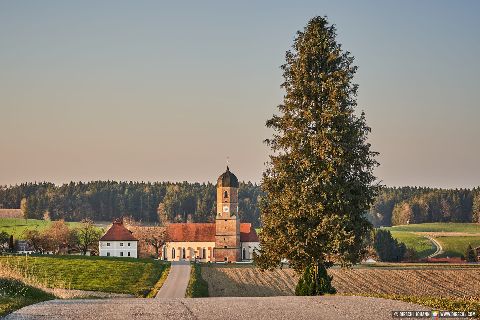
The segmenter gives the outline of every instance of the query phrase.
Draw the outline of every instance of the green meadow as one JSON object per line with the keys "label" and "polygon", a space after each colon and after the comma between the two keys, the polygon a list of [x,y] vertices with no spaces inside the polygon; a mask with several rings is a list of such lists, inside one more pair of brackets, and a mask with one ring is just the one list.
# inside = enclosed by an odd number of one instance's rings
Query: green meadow
{"label": "green meadow", "polygon": [[167,264],[150,259],[117,258],[73,256],[0,256],[0,263],[27,276],[34,278],[48,287],[119,293],[131,294],[140,297],[144,297],[152,290],[166,268]]}
{"label": "green meadow", "polygon": [[[28,220],[15,218],[0,218],[0,232],[5,232],[10,235],[13,235],[15,239],[24,239],[26,230],[35,230],[42,231],[48,227],[49,227],[52,222],[43,220],[29,219]],[[79,224],[78,222],[66,222],[68,226],[72,228]]]}

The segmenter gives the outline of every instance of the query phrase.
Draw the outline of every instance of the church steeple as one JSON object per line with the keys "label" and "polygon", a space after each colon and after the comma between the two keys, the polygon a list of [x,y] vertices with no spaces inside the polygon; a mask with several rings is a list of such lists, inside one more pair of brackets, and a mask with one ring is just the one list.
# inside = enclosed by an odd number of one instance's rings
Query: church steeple
{"label": "church steeple", "polygon": [[217,181],[217,203],[216,232],[215,259],[217,261],[239,261],[241,257],[240,254],[240,223],[238,215],[238,189],[239,185],[237,177],[231,172],[227,165],[227,171],[220,175]]}

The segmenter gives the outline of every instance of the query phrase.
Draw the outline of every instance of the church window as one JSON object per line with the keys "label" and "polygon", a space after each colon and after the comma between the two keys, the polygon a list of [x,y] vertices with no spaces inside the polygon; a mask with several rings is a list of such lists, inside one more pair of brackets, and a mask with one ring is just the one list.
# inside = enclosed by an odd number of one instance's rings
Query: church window
{"label": "church window", "polygon": [[172,259],[175,259],[176,255],[175,250],[175,248],[172,248]]}
{"label": "church window", "polygon": [[246,260],[246,252],[245,248],[243,248],[242,253],[242,260]]}
{"label": "church window", "polygon": [[203,248],[202,253],[202,258],[205,259],[206,259],[206,248]]}
{"label": "church window", "polygon": [[182,248],[182,259],[185,259],[186,255],[186,253],[185,248]]}
{"label": "church window", "polygon": [[224,193],[224,198],[228,198],[228,193],[226,190]]}

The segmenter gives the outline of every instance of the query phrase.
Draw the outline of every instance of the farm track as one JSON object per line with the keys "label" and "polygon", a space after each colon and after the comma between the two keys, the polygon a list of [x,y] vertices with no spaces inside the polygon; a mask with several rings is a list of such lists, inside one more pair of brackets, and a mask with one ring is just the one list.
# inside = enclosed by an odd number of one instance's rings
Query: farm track
{"label": "farm track", "polygon": [[[476,268],[434,269],[373,269],[330,269],[328,274],[333,275],[333,284],[339,294],[386,294],[445,297],[480,297],[480,269]],[[292,269],[285,269],[263,272],[256,268],[212,267],[202,267],[202,277],[209,283],[209,296],[236,296],[240,297],[253,296],[274,296],[293,295],[298,278]]]}

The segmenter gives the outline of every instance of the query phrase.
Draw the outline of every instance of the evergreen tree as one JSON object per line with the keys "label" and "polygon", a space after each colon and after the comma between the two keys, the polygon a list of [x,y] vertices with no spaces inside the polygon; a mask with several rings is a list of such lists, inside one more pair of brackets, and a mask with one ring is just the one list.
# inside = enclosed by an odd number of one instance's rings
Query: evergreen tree
{"label": "evergreen tree", "polygon": [[477,257],[476,252],[471,245],[472,244],[469,244],[466,250],[465,257],[466,261],[469,262],[475,262],[477,261]]}
{"label": "evergreen tree", "polygon": [[273,152],[262,180],[262,187],[265,194],[261,204],[263,229],[260,235],[262,249],[256,260],[262,269],[275,268],[284,257],[299,274],[314,274],[301,279],[314,282],[312,294],[330,293],[330,279],[325,271],[336,261],[345,266],[359,262],[364,248],[364,240],[370,232],[371,226],[364,215],[373,202],[377,189],[372,171],[377,164],[366,137],[370,130],[366,124],[364,114],[357,116],[355,111],[358,86],[352,82],[357,67],[353,65],[353,57],[336,42],[336,28],[323,17],[314,17],[302,31],[298,32],[291,51],[286,52],[286,64],[282,65],[285,81],[282,85],[286,92],[283,105],[278,106],[280,113],[267,121],[267,126],[275,131],[272,139],[266,141]]}
{"label": "evergreen tree", "polygon": [[374,242],[373,246],[376,252],[381,261],[388,262],[398,262],[402,260],[405,256],[407,249],[405,244],[399,242],[393,238],[389,230],[384,230],[380,229],[375,231]]}

